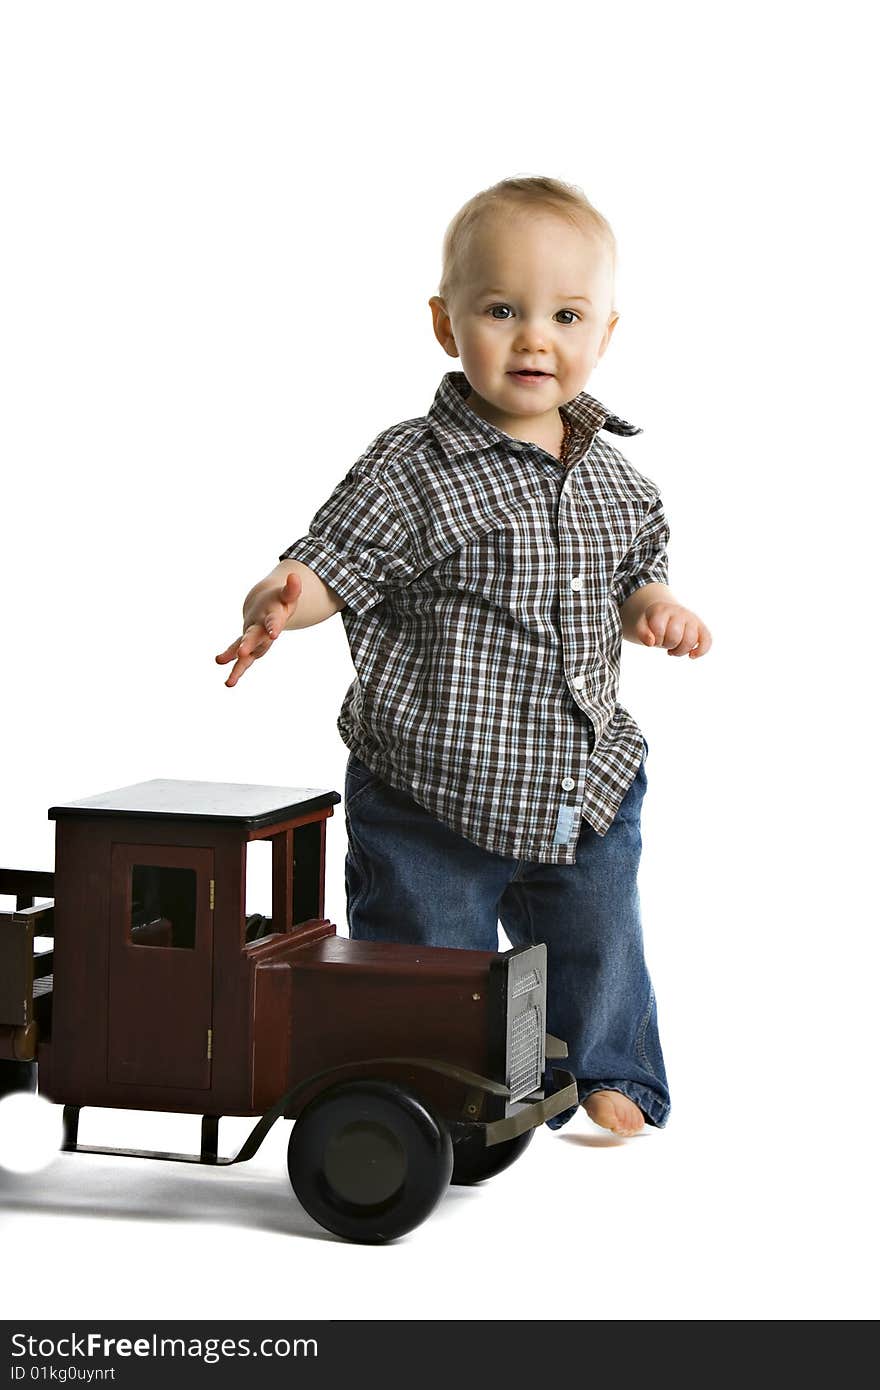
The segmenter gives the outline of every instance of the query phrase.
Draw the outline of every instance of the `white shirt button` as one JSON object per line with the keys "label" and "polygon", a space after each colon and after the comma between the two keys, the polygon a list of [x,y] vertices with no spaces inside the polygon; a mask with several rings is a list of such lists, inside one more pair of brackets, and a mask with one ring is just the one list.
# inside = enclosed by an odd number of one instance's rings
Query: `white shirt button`
{"label": "white shirt button", "polygon": [[576,690],[581,690],[585,684],[585,680],[584,676],[580,675],[573,678],[571,683],[573,688]]}
{"label": "white shirt button", "polygon": [[570,777],[562,778],[561,784],[561,788],[566,791],[573,790],[576,784],[574,780]]}
{"label": "white shirt button", "polygon": [[523,443],[519,441],[512,441],[508,447],[513,451],[517,452],[521,451],[524,447]]}
{"label": "white shirt button", "polygon": [[576,576],[570,580],[570,586],[573,591],[581,591],[583,588],[583,578]]}

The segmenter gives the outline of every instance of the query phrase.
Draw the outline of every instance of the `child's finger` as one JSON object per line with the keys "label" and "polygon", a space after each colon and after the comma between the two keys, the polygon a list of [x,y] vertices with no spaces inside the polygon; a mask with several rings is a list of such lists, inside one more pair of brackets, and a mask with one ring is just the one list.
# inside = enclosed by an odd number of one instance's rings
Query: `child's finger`
{"label": "child's finger", "polygon": [[699,630],[699,636],[697,644],[689,653],[689,658],[696,658],[706,654],[710,650],[712,643],[711,633],[706,627],[701,624]]}
{"label": "child's finger", "polygon": [[263,617],[263,626],[270,639],[274,641],[279,636],[287,621],[288,611],[279,603],[268,608]]}
{"label": "child's finger", "polygon": [[234,659],[237,653],[239,644],[241,639],[237,637],[222,653],[215,655],[215,661],[219,664],[227,664]]}
{"label": "child's finger", "polygon": [[239,655],[248,656],[254,659],[263,655],[271,645],[271,639],[266,630],[265,623],[253,623],[248,626],[239,644]]}
{"label": "child's finger", "polygon": [[253,662],[265,653],[271,645],[271,639],[261,624],[248,624],[243,636],[237,639],[222,653],[215,657],[217,664],[226,664],[235,659],[235,664],[225,684],[232,689],[240,678]]}
{"label": "child's finger", "polygon": [[683,632],[680,639],[669,651],[669,655],[678,656],[687,654],[695,645],[698,639],[699,626],[695,618],[685,621]]}
{"label": "child's finger", "polygon": [[239,655],[242,643],[246,640],[243,635],[233,640],[226,649],[215,657],[215,661],[219,664],[227,664],[235,659]]}
{"label": "child's finger", "polygon": [[247,669],[252,665],[255,658],[252,656],[247,655],[239,657],[232,671],[224,684],[230,688],[234,687]]}
{"label": "child's finger", "polygon": [[[662,644],[672,654],[678,654],[684,640],[687,626],[686,620],[679,616],[671,616],[667,622]],[[694,641],[697,635],[694,631]]]}
{"label": "child's finger", "polygon": [[301,579],[292,571],[287,577],[278,595],[278,602],[270,607],[264,617],[264,624],[272,639],[276,639],[285,626],[292,613],[301,594],[302,588]]}
{"label": "child's finger", "polygon": [[[640,641],[645,645],[652,646],[657,645],[662,635],[662,631],[658,634],[647,617],[643,613],[638,622],[636,628],[636,634]],[[654,618],[654,623],[657,624],[658,620]]]}
{"label": "child's finger", "polygon": [[291,604],[300,596],[302,588],[302,582],[298,575],[294,572],[290,572],[287,576],[281,591],[281,600],[286,604]]}

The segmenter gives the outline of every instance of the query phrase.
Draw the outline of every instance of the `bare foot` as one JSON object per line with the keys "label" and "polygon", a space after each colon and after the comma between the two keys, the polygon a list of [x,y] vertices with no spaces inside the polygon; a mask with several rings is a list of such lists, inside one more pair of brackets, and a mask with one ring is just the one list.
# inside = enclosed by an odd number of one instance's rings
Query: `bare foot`
{"label": "bare foot", "polygon": [[630,1137],[642,1131],[645,1123],[643,1114],[635,1104],[620,1092],[609,1090],[602,1090],[591,1093],[581,1104],[594,1123],[622,1137]]}

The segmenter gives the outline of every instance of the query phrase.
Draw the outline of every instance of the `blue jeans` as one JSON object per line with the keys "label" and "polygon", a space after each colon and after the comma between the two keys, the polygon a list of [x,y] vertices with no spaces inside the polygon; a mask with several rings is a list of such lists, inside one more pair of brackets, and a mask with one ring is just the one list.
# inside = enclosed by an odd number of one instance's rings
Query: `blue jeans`
{"label": "blue jeans", "polygon": [[[662,1128],[669,1114],[669,1095],[659,1038],[654,993],[644,960],[637,879],[641,848],[640,811],[647,784],[644,759],[608,831],[602,837],[584,820],[573,865],[548,865],[505,857],[483,849],[445,826],[406,794],[390,787],[351,754],[346,774],[345,807],[348,843],[345,871],[350,938],[497,951],[499,919],[513,947],[545,942],[548,952],[547,1030],[568,1043],[567,1068],[576,1076],[580,1101],[599,1088],[619,1090],[639,1106],[649,1123]],[[547,1123],[555,1130],[577,1114],[573,1107]],[[546,1088],[553,1090],[549,1065]]]}

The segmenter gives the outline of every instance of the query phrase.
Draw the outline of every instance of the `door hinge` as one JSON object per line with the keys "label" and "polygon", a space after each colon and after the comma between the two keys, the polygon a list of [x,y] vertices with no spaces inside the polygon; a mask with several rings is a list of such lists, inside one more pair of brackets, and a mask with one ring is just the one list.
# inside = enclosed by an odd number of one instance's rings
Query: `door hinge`
{"label": "door hinge", "polygon": [[212,1057],[213,1031],[210,1027],[207,1031],[207,1058],[209,1061]]}
{"label": "door hinge", "polygon": [[215,904],[215,879],[210,879],[209,898],[209,907],[213,912]]}

